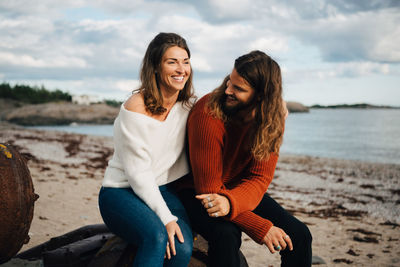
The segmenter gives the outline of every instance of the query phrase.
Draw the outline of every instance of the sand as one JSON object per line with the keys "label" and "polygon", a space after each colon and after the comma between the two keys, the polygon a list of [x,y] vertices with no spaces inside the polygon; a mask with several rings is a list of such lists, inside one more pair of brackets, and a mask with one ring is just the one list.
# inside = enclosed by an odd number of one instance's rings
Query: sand
{"label": "sand", "polygon": [[[279,203],[308,225],[313,236],[313,253],[325,261],[321,266],[400,266],[400,165],[388,164],[379,164],[291,155],[281,155],[274,178],[268,191]],[[51,238],[86,225],[102,223],[97,204],[98,193],[107,161],[112,154],[113,148],[111,138],[47,131],[29,130],[2,123],[0,127],[0,142],[11,143],[30,159],[28,163],[36,193],[41,196],[35,204],[34,216],[29,233],[31,242],[23,246],[22,251],[47,241]],[[264,266],[280,266],[279,254],[272,255],[265,246],[258,245],[244,234],[242,249],[251,267]]]}

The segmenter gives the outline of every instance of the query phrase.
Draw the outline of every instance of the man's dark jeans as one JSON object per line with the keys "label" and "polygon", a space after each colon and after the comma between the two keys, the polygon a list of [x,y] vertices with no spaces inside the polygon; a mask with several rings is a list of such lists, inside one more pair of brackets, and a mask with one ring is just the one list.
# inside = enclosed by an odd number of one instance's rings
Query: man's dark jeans
{"label": "man's dark jeans", "polygon": [[[233,223],[221,218],[213,218],[209,216],[199,200],[195,199],[195,192],[192,188],[179,191],[178,195],[184,205],[192,225],[193,230],[201,235],[208,241],[209,247],[209,266],[216,266],[221,267],[225,266],[234,267],[239,267],[239,251],[241,244],[241,229]],[[312,237],[308,227],[285,210],[273,199],[266,193],[260,203],[254,211],[258,215],[271,221],[275,226],[283,229],[290,237],[293,243],[293,252],[286,249],[280,252],[282,262],[282,266],[288,266],[292,267],[299,266],[303,267],[311,266],[312,251],[311,247]],[[266,247],[265,253],[270,253]]]}

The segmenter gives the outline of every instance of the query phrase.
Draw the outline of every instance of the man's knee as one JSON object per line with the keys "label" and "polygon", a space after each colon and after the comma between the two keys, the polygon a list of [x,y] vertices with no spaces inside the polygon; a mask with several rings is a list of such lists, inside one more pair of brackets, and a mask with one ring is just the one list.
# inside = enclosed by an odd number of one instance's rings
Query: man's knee
{"label": "man's knee", "polygon": [[296,229],[296,234],[298,242],[304,245],[310,245],[312,242],[312,236],[310,231],[306,224],[303,224],[305,223],[299,221],[299,223]]}
{"label": "man's knee", "polygon": [[209,242],[217,243],[221,243],[227,245],[235,245],[239,247],[240,247],[241,243],[241,231],[237,226],[232,223],[226,222],[228,223],[220,224],[217,228],[216,226],[212,234],[212,241],[210,240]]}

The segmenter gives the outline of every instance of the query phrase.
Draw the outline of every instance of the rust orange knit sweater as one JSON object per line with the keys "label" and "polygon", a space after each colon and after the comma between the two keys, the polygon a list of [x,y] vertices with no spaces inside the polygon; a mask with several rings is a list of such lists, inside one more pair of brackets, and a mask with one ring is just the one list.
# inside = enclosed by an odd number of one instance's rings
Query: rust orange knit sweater
{"label": "rust orange knit sweater", "polygon": [[198,101],[190,113],[187,126],[188,130],[189,154],[193,174],[195,190],[198,194],[209,193],[217,193],[225,196],[230,200],[230,214],[225,217],[236,224],[256,242],[260,243],[272,225],[270,221],[251,212],[258,206],[272,179],[278,158],[276,154],[272,153],[268,160],[258,161],[253,158],[249,149],[251,124],[240,124],[226,123],[210,115],[204,107],[208,99],[208,95]]}

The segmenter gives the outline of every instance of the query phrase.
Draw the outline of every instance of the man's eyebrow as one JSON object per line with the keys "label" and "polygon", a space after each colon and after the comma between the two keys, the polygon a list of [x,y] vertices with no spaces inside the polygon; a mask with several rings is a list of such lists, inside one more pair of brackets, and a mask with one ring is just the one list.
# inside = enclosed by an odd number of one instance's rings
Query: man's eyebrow
{"label": "man's eyebrow", "polygon": [[246,91],[247,90],[239,86],[235,85],[232,85],[237,89],[242,91]]}

